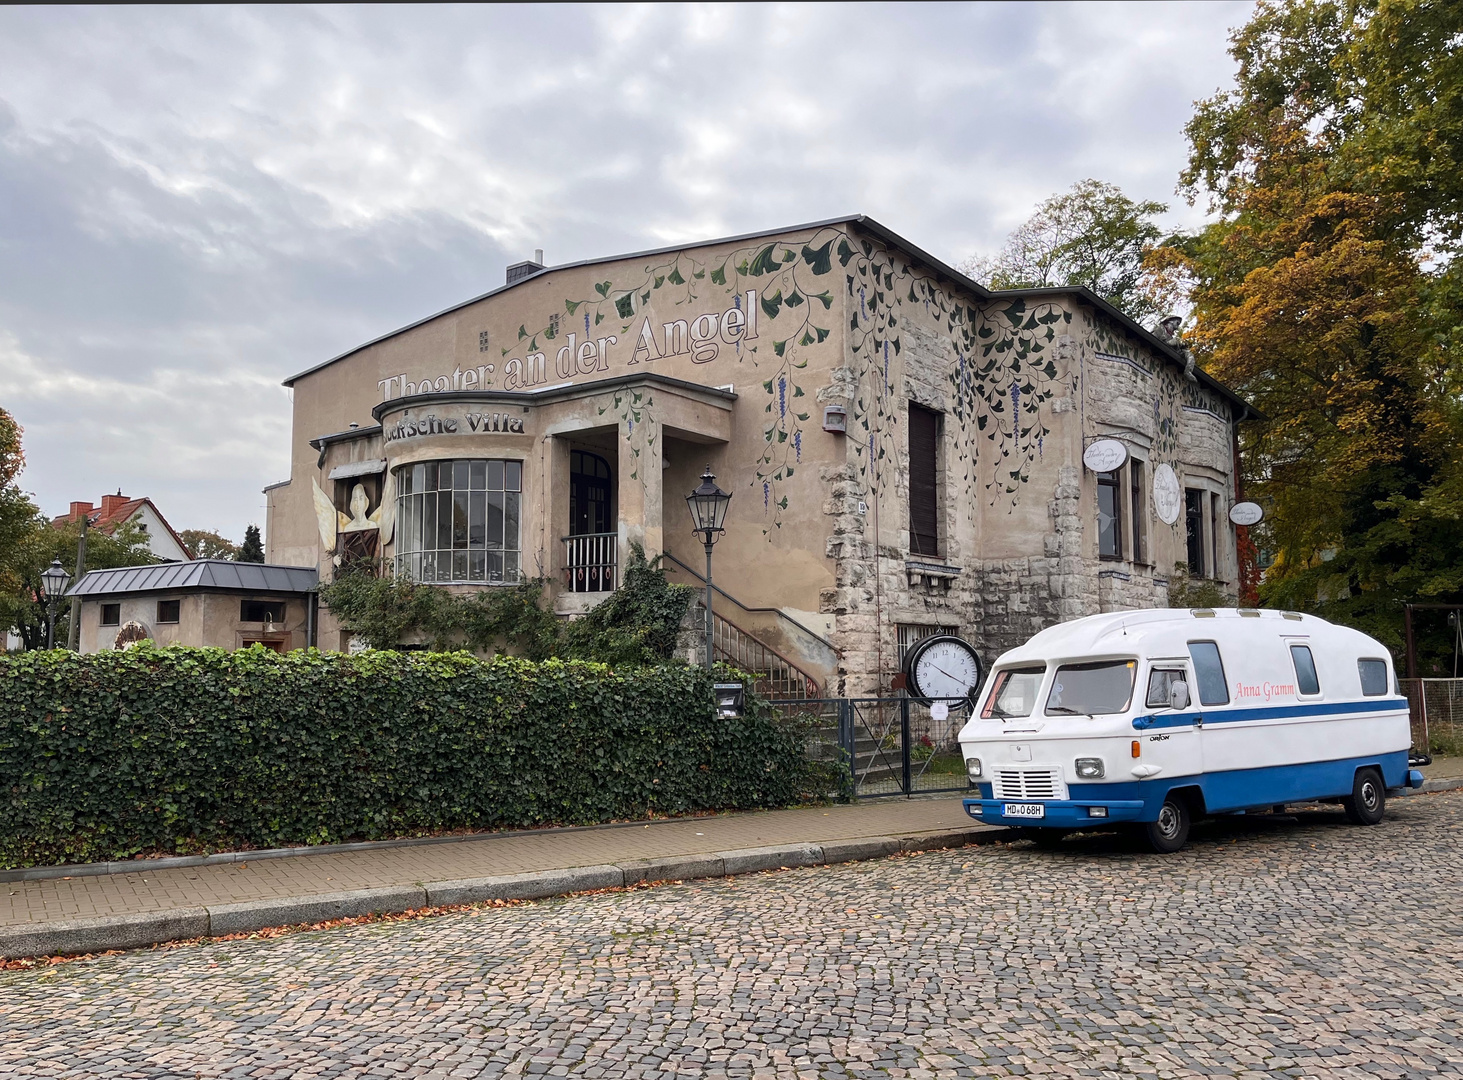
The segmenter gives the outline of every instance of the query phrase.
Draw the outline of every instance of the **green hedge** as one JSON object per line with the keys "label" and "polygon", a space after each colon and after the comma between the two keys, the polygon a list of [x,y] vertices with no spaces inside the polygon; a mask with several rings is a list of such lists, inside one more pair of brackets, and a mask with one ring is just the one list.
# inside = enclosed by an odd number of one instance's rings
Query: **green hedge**
{"label": "green hedge", "polygon": [[439,830],[590,823],[688,811],[790,805],[830,788],[803,756],[801,735],[754,700],[744,720],[715,720],[708,672],[676,665],[615,671],[601,664],[437,654],[234,651],[144,647],[82,656],[59,650],[0,658],[0,864],[4,867],[127,858],[141,852],[182,852],[382,838]]}

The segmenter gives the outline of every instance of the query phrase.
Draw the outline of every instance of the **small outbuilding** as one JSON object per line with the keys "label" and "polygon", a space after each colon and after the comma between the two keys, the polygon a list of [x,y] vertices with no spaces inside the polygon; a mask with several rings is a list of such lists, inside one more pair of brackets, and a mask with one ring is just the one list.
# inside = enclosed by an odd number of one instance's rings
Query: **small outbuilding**
{"label": "small outbuilding", "polygon": [[86,653],[122,647],[147,638],[160,645],[176,643],[234,649],[258,644],[280,652],[316,644],[316,568],[212,560],[178,562],[89,571],[69,593],[81,600],[79,648]]}

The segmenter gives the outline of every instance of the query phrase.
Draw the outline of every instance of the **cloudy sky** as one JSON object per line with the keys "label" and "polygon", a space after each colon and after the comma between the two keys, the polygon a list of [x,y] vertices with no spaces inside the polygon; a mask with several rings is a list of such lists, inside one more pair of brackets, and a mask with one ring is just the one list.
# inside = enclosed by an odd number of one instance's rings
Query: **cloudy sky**
{"label": "cloudy sky", "polygon": [[551,264],[863,211],[952,263],[995,248],[1041,199],[1087,176],[1115,182],[1131,196],[1169,201],[1171,225],[1195,225],[1203,215],[1173,194],[1192,102],[1230,84],[1227,32],[1247,19],[1250,3],[543,7],[0,8],[0,402],[24,424],[29,465],[21,480],[48,512],[115,490],[152,496],[177,528],[215,528],[237,539],[248,522],[263,523],[262,486],[287,477],[290,399],[280,380],[390,329],[503,283],[503,267],[543,247]]}

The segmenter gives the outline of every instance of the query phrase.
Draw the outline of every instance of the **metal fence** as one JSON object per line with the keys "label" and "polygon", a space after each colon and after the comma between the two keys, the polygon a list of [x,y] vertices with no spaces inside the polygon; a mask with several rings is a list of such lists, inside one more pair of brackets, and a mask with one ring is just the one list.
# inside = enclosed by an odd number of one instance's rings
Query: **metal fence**
{"label": "metal fence", "polygon": [[851,793],[856,797],[911,795],[926,792],[967,791],[970,787],[957,737],[966,717],[960,702],[951,702],[947,717],[939,721],[931,711],[932,701],[899,697],[893,698],[829,698],[772,702],[773,707],[785,717],[803,722],[808,757],[816,761],[844,761],[848,767]]}
{"label": "metal fence", "polygon": [[1412,748],[1414,752],[1448,756],[1463,755],[1463,679],[1441,679],[1399,679],[1400,686],[1409,703],[1412,731]]}

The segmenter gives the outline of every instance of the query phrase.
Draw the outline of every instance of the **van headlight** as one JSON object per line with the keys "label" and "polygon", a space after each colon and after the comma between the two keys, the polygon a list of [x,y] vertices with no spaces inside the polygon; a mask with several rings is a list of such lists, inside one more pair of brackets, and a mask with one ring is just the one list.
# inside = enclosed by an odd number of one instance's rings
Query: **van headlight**
{"label": "van headlight", "polygon": [[1084,779],[1099,779],[1105,776],[1104,762],[1099,758],[1078,758],[1075,762],[1075,769],[1078,777]]}
{"label": "van headlight", "polygon": [[982,774],[982,761],[978,758],[972,757],[966,759],[966,764],[968,777],[972,780],[977,780],[981,778]]}

